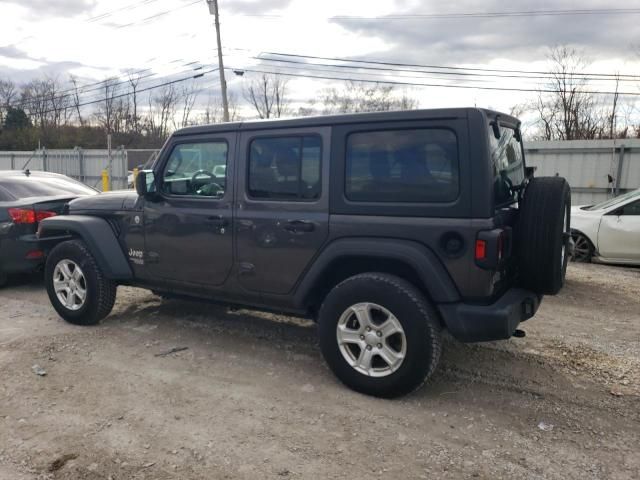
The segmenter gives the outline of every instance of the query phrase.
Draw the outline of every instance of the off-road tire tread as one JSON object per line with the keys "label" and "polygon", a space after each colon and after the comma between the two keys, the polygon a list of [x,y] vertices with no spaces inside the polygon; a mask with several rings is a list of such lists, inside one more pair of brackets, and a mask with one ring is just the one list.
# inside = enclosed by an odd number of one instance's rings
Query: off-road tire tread
{"label": "off-road tire tread", "polygon": [[[520,285],[539,294],[557,294],[563,285],[568,256],[567,252],[562,271],[557,273],[558,261],[556,249],[560,247],[556,234],[557,226],[555,222],[562,222],[563,218],[549,218],[550,212],[557,208],[558,202],[563,202],[564,207],[570,211],[570,187],[563,177],[535,177],[529,184],[525,192],[525,196],[521,203],[520,216],[517,227],[517,240],[520,274]],[[570,214],[568,220],[570,230]]]}
{"label": "off-road tire tread", "polygon": [[[81,254],[85,257],[97,280],[97,290],[96,294],[97,300],[97,308],[92,315],[87,315],[72,318],[67,316],[62,317],[67,321],[74,324],[88,326],[97,324],[111,312],[115,303],[117,291],[117,284],[111,280],[105,277],[97,262],[84,242],[80,240],[69,240],[58,245],[56,249],[62,245],[73,246],[79,250]],[[51,273],[47,268],[47,276]],[[87,295],[93,294],[88,290]],[[50,253],[54,254],[55,249]]]}
{"label": "off-road tire tread", "polygon": [[374,395],[386,398],[397,397],[411,393],[423,387],[430,379],[436,370],[442,354],[442,339],[440,322],[438,313],[421,292],[411,283],[394,275],[377,272],[367,272],[352,276],[339,283],[329,292],[319,311],[319,319],[322,319],[323,308],[330,294],[337,293],[354,282],[359,281],[386,283],[391,288],[402,294],[417,307],[428,329],[427,341],[430,347],[431,356],[427,359],[422,378],[398,387],[395,392],[381,392]]}

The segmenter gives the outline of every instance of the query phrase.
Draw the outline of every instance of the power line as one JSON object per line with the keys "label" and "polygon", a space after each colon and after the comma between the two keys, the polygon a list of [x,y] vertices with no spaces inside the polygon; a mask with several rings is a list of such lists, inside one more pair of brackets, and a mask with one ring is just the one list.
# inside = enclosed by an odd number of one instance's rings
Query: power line
{"label": "power line", "polygon": [[[216,72],[218,68],[214,68],[191,76],[173,80],[141,89],[136,91],[136,93],[141,93],[174,84],[202,77],[207,74]],[[87,101],[78,104],[77,107],[100,103],[106,100],[103,98],[95,100]],[[131,95],[131,91],[126,93],[115,95],[109,98],[109,100],[113,100]],[[57,109],[52,109],[41,112],[37,113],[42,115],[58,111]],[[74,108],[77,106],[75,105],[67,108]]]}
{"label": "power line", "polygon": [[[336,61],[363,64],[383,65],[401,67],[430,68],[461,71],[473,71],[503,73],[515,73],[552,76],[557,74],[555,72],[547,71],[533,71],[510,69],[494,69],[475,67],[458,67],[446,66],[392,62],[376,60],[348,59],[336,57],[328,57],[287,53],[277,52],[263,51],[257,57],[264,54],[285,57],[290,57]],[[640,75],[622,74],[614,74],[581,72],[577,72],[570,75],[581,77],[585,76],[592,77],[606,77],[611,78],[620,77],[620,79],[626,78],[634,80],[640,80]]]}
{"label": "power line", "polygon": [[116,13],[124,11],[132,10],[140,6],[146,5],[148,4],[157,2],[159,0],[145,0],[133,3],[114,10],[109,11],[95,16],[84,19],[84,21],[88,23],[92,23],[109,17]]}
{"label": "power line", "polygon": [[[532,89],[513,87],[478,86],[470,85],[424,83],[387,80],[377,80],[314,75],[276,71],[262,70],[251,68],[234,68],[247,72],[271,74],[295,77],[312,78],[327,80],[352,81],[370,83],[424,87],[458,88],[465,89],[472,89],[498,91],[529,92],[532,93],[560,93],[560,91],[548,88],[544,89]],[[605,91],[585,90],[581,93],[590,94],[600,94],[626,96],[640,96],[640,92],[621,92]]]}
{"label": "power line", "polygon": [[[303,65],[308,66],[319,66],[346,69],[371,70],[385,72],[416,73],[432,75],[439,75],[460,76],[485,78],[489,77],[496,78],[512,78],[528,80],[553,80],[553,76],[534,75],[528,76],[520,74],[477,73],[473,72],[445,71],[408,69],[401,68],[369,66],[361,64],[357,65],[349,65],[330,63],[311,63],[304,61],[287,59],[267,58],[260,56],[250,57],[255,60],[274,62]],[[581,80],[602,81],[613,81],[628,82],[637,80],[627,80],[622,78],[618,79],[614,74],[611,78],[605,77],[580,77]],[[350,60],[339,60],[343,62],[350,62]],[[437,67],[445,69],[450,67]]]}
{"label": "power line", "polygon": [[174,12],[178,10],[192,6],[196,4],[201,3],[201,0],[196,0],[186,4],[159,12],[155,14],[142,19],[137,21],[126,24],[116,26],[115,28],[119,29],[129,27],[134,25],[148,23],[151,21],[163,16]]}
{"label": "power line", "polygon": [[[414,20],[447,19],[486,18],[515,17],[559,16],[612,15],[631,15],[640,14],[640,8],[604,8],[600,9],[579,9],[545,10],[505,11],[483,12],[461,12],[439,13],[392,14],[377,16],[343,15],[337,15],[325,17],[328,20]],[[266,18],[285,18],[289,15],[275,14],[243,14],[240,16]]]}

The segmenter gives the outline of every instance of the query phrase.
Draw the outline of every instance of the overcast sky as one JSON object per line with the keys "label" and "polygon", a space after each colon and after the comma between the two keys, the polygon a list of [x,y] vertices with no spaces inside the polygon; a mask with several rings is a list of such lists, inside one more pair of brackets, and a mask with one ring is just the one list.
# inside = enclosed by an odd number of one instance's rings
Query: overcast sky
{"label": "overcast sky", "polygon": [[[314,2],[299,0],[219,0],[226,67],[238,69],[253,69],[332,76],[387,79],[411,83],[536,88],[540,86],[537,80],[479,77],[444,77],[440,75],[375,71],[347,74],[337,68],[266,62],[254,59],[263,51],[432,65],[527,70],[549,70],[546,58],[550,47],[564,43],[579,48],[592,62],[589,72],[640,74],[640,14],[494,17],[375,19],[380,16],[580,9],[640,8],[640,1],[617,2],[589,0],[522,1],[464,0],[453,2],[401,0],[327,0]],[[216,62],[214,28],[204,0],[0,0],[0,78],[10,78],[18,84],[48,73],[65,79],[69,73],[81,77],[81,83],[95,82],[111,75],[124,76],[126,71],[150,68],[155,75],[145,80],[145,87],[161,81],[166,75],[184,75],[197,65],[210,65]],[[532,97],[532,93],[434,87],[406,87],[409,94],[418,98],[421,108],[476,105],[508,111],[514,105]],[[290,94],[299,102],[317,98],[322,90],[340,82],[293,78],[289,84]],[[198,80],[203,89],[217,93],[217,76],[213,72]],[[228,71],[229,87],[239,93],[251,73],[241,78]],[[640,92],[640,82],[624,84],[622,90]],[[600,81],[594,88],[610,90],[614,85]]]}

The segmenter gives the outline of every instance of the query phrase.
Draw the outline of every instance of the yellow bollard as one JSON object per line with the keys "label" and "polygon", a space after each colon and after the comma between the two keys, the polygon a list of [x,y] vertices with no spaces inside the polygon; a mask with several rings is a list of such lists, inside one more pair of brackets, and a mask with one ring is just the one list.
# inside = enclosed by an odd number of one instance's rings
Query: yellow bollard
{"label": "yellow bollard", "polygon": [[102,192],[106,192],[110,190],[109,177],[108,172],[105,168],[101,173],[102,179]]}
{"label": "yellow bollard", "polygon": [[137,167],[133,169],[133,184],[135,188],[136,181],[139,171],[139,170]]}

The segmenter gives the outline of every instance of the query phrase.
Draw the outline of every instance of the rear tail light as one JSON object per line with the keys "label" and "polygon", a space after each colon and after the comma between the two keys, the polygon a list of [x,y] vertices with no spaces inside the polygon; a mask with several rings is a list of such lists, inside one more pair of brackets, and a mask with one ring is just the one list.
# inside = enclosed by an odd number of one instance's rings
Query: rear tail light
{"label": "rear tail light", "polygon": [[477,265],[482,268],[491,269],[501,268],[504,262],[511,254],[511,229],[508,227],[479,232],[475,244],[475,258]]}
{"label": "rear tail light", "polygon": [[34,224],[46,218],[52,217],[56,215],[56,212],[46,211],[36,211],[32,209],[18,208],[9,208],[8,211],[9,215],[14,223],[19,224]]}
{"label": "rear tail light", "polygon": [[482,260],[486,259],[486,250],[487,242],[484,240],[478,239],[476,240],[475,249],[475,259],[478,260]]}

